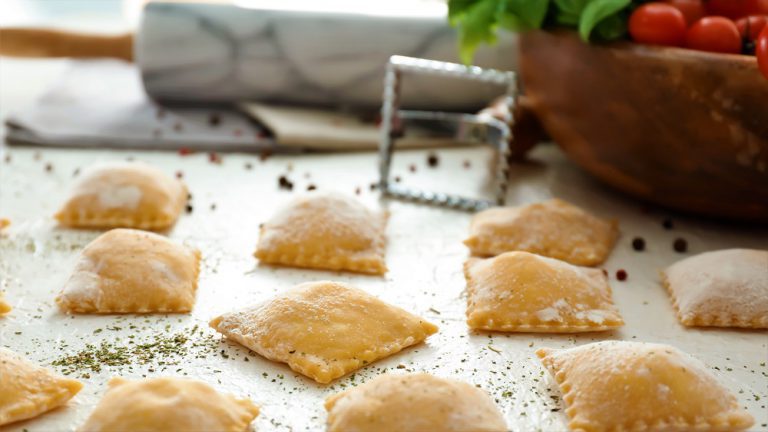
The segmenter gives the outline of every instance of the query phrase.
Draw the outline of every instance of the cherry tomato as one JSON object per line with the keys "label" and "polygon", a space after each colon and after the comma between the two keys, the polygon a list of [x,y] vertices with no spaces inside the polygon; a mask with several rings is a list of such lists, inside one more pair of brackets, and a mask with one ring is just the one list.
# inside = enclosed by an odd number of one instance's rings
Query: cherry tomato
{"label": "cherry tomato", "polygon": [[724,53],[740,53],[742,45],[741,37],[735,23],[729,19],[724,17],[714,16],[716,17],[705,17],[696,22],[688,31],[686,37],[686,45],[688,48],[705,51]]}
{"label": "cherry tomato", "polygon": [[754,41],[768,22],[768,15],[750,15],[752,16],[742,18],[735,22],[742,38],[749,41]]}
{"label": "cherry tomato", "polygon": [[761,31],[756,41],[756,52],[758,66],[763,75],[768,79],[768,25]]}
{"label": "cherry tomato", "polygon": [[704,16],[705,16],[705,9],[702,0],[665,0],[663,1],[675,7],[681,11],[685,17],[686,23],[690,26]]}
{"label": "cherry tomato", "polygon": [[666,3],[652,2],[643,5],[636,9],[630,17],[629,24],[629,32],[634,41],[647,44],[669,46],[681,46],[685,43],[686,27],[686,22],[683,13],[675,7]]}
{"label": "cherry tomato", "polygon": [[737,19],[745,16],[752,15],[768,14],[768,0],[706,0],[706,11],[708,15],[724,16],[733,19]]}

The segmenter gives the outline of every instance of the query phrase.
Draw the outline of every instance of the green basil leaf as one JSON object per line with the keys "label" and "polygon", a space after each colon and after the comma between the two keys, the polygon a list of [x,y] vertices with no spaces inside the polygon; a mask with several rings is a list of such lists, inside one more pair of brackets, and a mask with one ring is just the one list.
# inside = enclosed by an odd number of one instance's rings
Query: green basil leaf
{"label": "green basil leaf", "polygon": [[[611,16],[615,16],[631,4],[631,0],[591,0],[582,11],[578,26],[579,32],[583,40],[588,41],[594,29],[604,20]],[[608,27],[617,25],[615,23],[611,24],[609,22]],[[606,32],[610,33],[612,29],[606,28]]]}
{"label": "green basil leaf", "polygon": [[448,17],[449,21],[452,25],[456,25],[458,21],[467,11],[472,6],[481,0],[448,0]]}
{"label": "green basil leaf", "polygon": [[627,21],[618,14],[610,16],[599,23],[592,34],[596,33],[601,40],[607,40],[607,41],[619,39],[625,36],[627,32]]}
{"label": "green basil leaf", "polygon": [[499,11],[500,15],[498,19],[499,25],[513,31],[522,31],[541,28],[548,11],[549,4],[549,0],[506,0],[505,3]]}
{"label": "green basil leaf", "polygon": [[460,57],[463,62],[467,64],[471,63],[475,51],[478,45],[485,43],[493,44],[496,40],[496,33],[498,11],[504,0],[479,0],[469,7],[464,13],[459,22]]}
{"label": "green basil leaf", "polygon": [[590,0],[554,0],[556,7],[555,19],[556,23],[567,26],[572,26],[574,27],[578,26],[582,13],[589,1]]}

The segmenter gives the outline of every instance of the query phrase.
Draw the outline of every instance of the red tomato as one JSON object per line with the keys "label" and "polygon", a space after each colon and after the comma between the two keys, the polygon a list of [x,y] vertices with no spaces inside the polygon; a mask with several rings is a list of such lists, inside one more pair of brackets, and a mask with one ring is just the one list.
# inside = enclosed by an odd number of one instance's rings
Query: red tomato
{"label": "red tomato", "polygon": [[691,49],[714,52],[725,53],[732,53],[736,54],[741,52],[742,42],[741,37],[735,23],[728,18],[720,17],[704,17],[695,23],[688,31],[686,37],[686,46]]}
{"label": "red tomato", "polygon": [[734,19],[740,18],[749,15],[753,15],[768,14],[768,0],[708,0],[705,2],[707,15],[712,15],[723,16]]}
{"label": "red tomato", "polygon": [[681,11],[685,17],[686,23],[690,26],[704,16],[705,16],[705,10],[701,0],[665,0],[663,1],[675,7]]}
{"label": "red tomato", "polygon": [[744,17],[735,22],[742,38],[750,41],[754,41],[768,22],[768,15],[753,15],[748,17]]}
{"label": "red tomato", "polygon": [[683,13],[678,9],[666,3],[652,2],[643,5],[636,9],[632,14],[629,21],[629,32],[634,41],[647,44],[669,46],[681,46],[685,43],[686,27],[686,22]]}
{"label": "red tomato", "polygon": [[759,35],[756,41],[756,53],[758,66],[763,75],[768,79],[768,26],[766,26]]}

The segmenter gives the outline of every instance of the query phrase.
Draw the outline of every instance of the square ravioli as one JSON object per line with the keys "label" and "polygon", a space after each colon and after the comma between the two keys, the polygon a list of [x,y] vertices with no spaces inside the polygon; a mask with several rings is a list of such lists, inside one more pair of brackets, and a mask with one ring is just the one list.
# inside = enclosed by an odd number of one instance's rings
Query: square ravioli
{"label": "square ravioli", "polygon": [[55,216],[61,225],[69,227],[84,228],[133,228],[155,230],[165,229],[173,225],[186,205],[188,193],[186,188],[182,182],[169,176],[148,164],[137,162],[113,162],[96,165],[87,169],[72,190],[67,200]]}
{"label": "square ravioli", "polygon": [[618,236],[618,227],[616,221],[609,221],[598,218],[571,204],[559,199],[551,200],[519,207],[504,207],[492,208],[478,213],[472,218],[469,237],[464,242],[474,256],[495,256],[508,251],[525,251],[565,261],[576,265],[593,266],[604,262],[610,253]]}
{"label": "square ravioli", "polygon": [[387,219],[386,213],[371,211],[354,198],[336,193],[311,193],[295,199],[282,208],[267,222],[262,226],[255,256],[263,263],[315,269],[339,270],[380,275],[386,273],[385,254],[385,231]]}
{"label": "square ravioli", "polygon": [[614,329],[623,325],[623,320],[613,302],[611,290],[605,275],[601,270],[574,266],[561,261],[525,252],[507,252],[493,258],[486,259],[470,258],[464,268],[468,291],[467,322],[472,329],[518,332],[546,332],[563,333],[600,331]]}
{"label": "square ravioli", "polygon": [[78,381],[60,376],[50,370],[32,363],[21,356],[7,349],[0,347],[0,426],[11,423],[36,417],[55,408],[65,404],[80,391],[83,385]]}
{"label": "square ravioli", "polygon": [[325,281],[300,284],[261,304],[238,311],[225,314],[212,320],[210,325],[219,332],[270,360],[287,363],[290,368],[321,383],[327,383],[377,360],[396,353],[409,346],[418,344],[437,331],[436,326],[398,307],[390,305],[361,290],[342,283]]}
{"label": "square ravioli", "polygon": [[370,432],[419,432],[430,431],[453,432],[503,432],[507,430],[504,419],[491,398],[481,389],[467,383],[451,379],[440,378],[424,373],[402,375],[384,374],[355,387],[328,397],[325,406],[328,413],[327,432],[365,431]]}
{"label": "square ravioli", "polygon": [[78,258],[73,272],[56,299],[61,310],[70,313],[187,313],[194,307],[198,279],[200,255],[198,250],[177,244],[160,235],[145,231],[126,229],[115,229],[102,234],[86,246]]}
{"label": "square ravioli", "polygon": [[651,343],[616,341],[604,341],[561,350],[545,348],[536,351],[543,364],[554,376],[562,391],[571,430],[588,432],[609,431],[633,432],[638,431],[735,431],[749,428],[753,423],[752,417],[740,407],[738,401],[728,389],[721,385],[703,363],[671,346]]}
{"label": "square ravioli", "polygon": [[739,327],[746,328],[768,328],[768,251],[745,249],[730,249],[704,253],[681,260],[662,272],[663,283],[671,296],[679,321],[686,326]]}
{"label": "square ravioli", "polygon": [[259,413],[259,408],[249,400],[236,398],[230,395],[220,393],[206,383],[194,380],[166,377],[160,377],[135,381],[131,381],[121,378],[114,378],[109,381],[106,393],[83,426],[78,429],[79,432],[137,432],[196,431],[243,432]]}

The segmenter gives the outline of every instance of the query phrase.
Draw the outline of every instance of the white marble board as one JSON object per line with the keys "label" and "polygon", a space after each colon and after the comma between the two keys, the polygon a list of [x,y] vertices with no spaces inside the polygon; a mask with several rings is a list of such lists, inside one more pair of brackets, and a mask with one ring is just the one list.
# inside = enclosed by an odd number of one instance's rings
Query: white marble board
{"label": "white marble board", "polygon": [[[558,195],[602,216],[619,218],[622,235],[605,268],[610,272],[615,298],[626,324],[620,331],[579,335],[488,334],[470,332],[464,323],[465,285],[461,269],[468,252],[461,242],[467,233],[470,214],[395,202],[383,203],[391,212],[388,233],[387,261],[390,270],[386,278],[259,266],[252,256],[260,224],[293,193],[277,189],[277,176],[286,173],[295,185],[294,194],[312,184],[322,190],[333,189],[351,193],[360,186],[362,198],[377,205],[377,193],[367,186],[376,179],[376,154],[364,153],[272,157],[262,162],[257,155],[223,155],[222,164],[212,164],[205,153],[182,157],[176,153],[5,148],[0,163],[0,213],[14,222],[0,239],[0,283],[14,311],[0,321],[0,343],[45,366],[82,349],[86,343],[126,345],[131,338],[139,344],[198,327],[185,346],[185,356],[169,355],[146,363],[106,367],[99,372],[83,370],[72,373],[86,384],[84,390],[66,406],[32,420],[1,428],[0,432],[72,430],[82,423],[102,395],[110,376],[181,375],[203,380],[223,390],[252,398],[263,410],[253,426],[260,431],[323,430],[325,419],[323,397],[371,378],[385,370],[394,372],[421,371],[458,378],[479,385],[493,396],[513,431],[564,431],[566,422],[556,385],[532,353],[539,347],[566,347],[606,339],[648,341],[672,344],[704,361],[756,419],[755,430],[768,430],[767,332],[687,329],[677,323],[668,296],[659,284],[658,270],[677,260],[697,252],[730,247],[766,248],[767,230],[673,216],[674,228],[666,231],[661,222],[669,213],[649,208],[601,187],[566,160],[554,146],[544,146],[534,150],[530,164],[513,167],[509,203],[527,203]],[[193,213],[184,215],[168,236],[201,248],[204,258],[196,307],[190,315],[110,316],[65,316],[56,309],[53,298],[66,279],[79,250],[99,232],[58,229],[51,217],[73,180],[73,171],[96,161],[129,157],[151,162],[172,174],[181,170],[193,195]],[[375,363],[328,386],[319,385],[279,364],[268,361],[220,338],[206,326],[209,319],[222,312],[267,298],[296,283],[320,278],[348,281],[384,299],[423,316],[439,325],[441,330],[424,344]],[[480,149],[439,150],[440,166],[427,168],[425,151],[411,151],[396,155],[393,172],[405,182],[465,193],[483,194],[487,184],[487,153]],[[671,243],[680,236],[689,242],[688,254],[673,252]],[[644,237],[648,250],[636,253],[630,245],[634,236]],[[628,271],[628,280],[619,283],[614,274],[620,267]]]}

